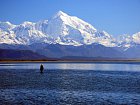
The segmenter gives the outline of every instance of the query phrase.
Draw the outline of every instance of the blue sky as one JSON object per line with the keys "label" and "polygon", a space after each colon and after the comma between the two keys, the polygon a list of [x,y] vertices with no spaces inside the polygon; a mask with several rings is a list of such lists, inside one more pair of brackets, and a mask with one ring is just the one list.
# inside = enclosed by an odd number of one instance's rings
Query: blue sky
{"label": "blue sky", "polygon": [[60,10],[70,15],[76,16],[93,25],[96,29],[100,30],[104,30],[108,32],[108,33],[116,36],[122,34],[133,34],[139,31],[140,31],[140,0],[0,0],[0,21],[9,21],[14,24],[19,24],[25,21],[28,21],[37,22],[37,21],[51,18],[56,12]]}

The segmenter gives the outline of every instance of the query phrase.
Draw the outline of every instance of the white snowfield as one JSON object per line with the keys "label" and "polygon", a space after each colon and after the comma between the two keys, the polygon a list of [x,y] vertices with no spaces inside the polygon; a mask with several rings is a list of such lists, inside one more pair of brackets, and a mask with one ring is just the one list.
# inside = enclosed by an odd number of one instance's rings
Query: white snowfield
{"label": "white snowfield", "polygon": [[137,44],[140,44],[140,32],[130,36],[131,35],[121,35],[119,39],[112,38],[114,37],[110,35],[107,32],[103,31],[99,31],[96,29],[90,24],[74,16],[70,16],[65,13],[61,11],[59,11],[49,20],[40,21],[35,23],[26,21],[23,23],[19,25],[14,25],[9,22],[0,22],[0,43],[13,44],[20,44],[29,45],[35,43],[41,43],[56,44],[56,43],[64,45],[74,45],[72,46],[88,45],[94,43],[95,43],[103,45],[107,47],[128,47],[128,48]]}

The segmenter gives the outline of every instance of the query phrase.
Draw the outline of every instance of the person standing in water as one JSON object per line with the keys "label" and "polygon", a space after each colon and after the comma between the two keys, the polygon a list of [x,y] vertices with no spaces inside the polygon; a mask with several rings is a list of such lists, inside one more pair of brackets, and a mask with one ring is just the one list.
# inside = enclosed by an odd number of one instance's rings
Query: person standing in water
{"label": "person standing in water", "polygon": [[40,66],[40,73],[43,73],[44,67],[42,63]]}

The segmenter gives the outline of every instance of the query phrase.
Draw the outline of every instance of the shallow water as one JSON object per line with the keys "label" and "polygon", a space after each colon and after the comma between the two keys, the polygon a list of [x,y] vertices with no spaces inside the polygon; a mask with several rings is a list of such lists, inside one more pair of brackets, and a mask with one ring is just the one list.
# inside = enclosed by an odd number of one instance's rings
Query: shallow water
{"label": "shallow water", "polygon": [[42,63],[14,63],[6,64],[2,63],[4,64],[0,64],[0,100],[1,104],[21,104],[30,105],[35,104],[40,105],[44,104],[55,105],[98,105],[107,104],[111,105],[118,104],[133,104],[140,105],[140,74],[139,69],[140,71],[139,63],[133,63],[129,64],[125,63],[117,63],[119,64],[111,63],[43,63],[45,69],[43,74],[40,74],[38,67]]}

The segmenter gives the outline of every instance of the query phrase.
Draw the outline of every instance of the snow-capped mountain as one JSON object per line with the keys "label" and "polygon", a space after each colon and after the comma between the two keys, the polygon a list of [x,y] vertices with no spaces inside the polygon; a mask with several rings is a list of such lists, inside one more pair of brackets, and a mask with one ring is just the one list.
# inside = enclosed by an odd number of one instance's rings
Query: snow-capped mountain
{"label": "snow-capped mountain", "polygon": [[133,41],[137,44],[140,44],[140,32],[133,34],[132,39],[133,37]]}
{"label": "snow-capped mountain", "polygon": [[126,48],[126,49],[137,46],[138,45],[140,45],[140,32],[136,33],[132,35],[124,34],[125,35],[120,35],[118,41],[119,45],[118,43],[118,46]]}
{"label": "snow-capped mountain", "polygon": [[40,21],[35,23],[26,21],[19,25],[14,25],[9,22],[0,22],[0,43],[11,44],[30,45],[36,43],[58,44],[65,45],[71,45],[76,46],[85,45],[89,45],[94,43],[103,45],[107,47],[120,47],[127,49],[137,45],[140,45],[140,32],[137,33],[132,35],[119,35],[121,36],[117,39],[107,33],[108,32],[103,31],[99,31],[90,24],[74,16],[70,16],[67,14],[61,11],[58,12],[48,20],[46,20]]}
{"label": "snow-capped mountain", "polygon": [[120,35],[118,39],[119,46],[127,49],[128,48],[132,47],[133,45],[134,47],[134,44],[132,36],[131,36],[127,34],[123,34],[125,35]]}
{"label": "snow-capped mountain", "polygon": [[[140,57],[138,51],[139,53],[140,47],[140,32],[137,33],[132,35],[120,35],[118,39],[109,34],[105,31],[100,31],[95,28],[90,24],[74,16],[70,16],[67,14],[61,11],[59,11],[53,16],[48,20],[43,20],[35,23],[26,21],[21,24],[17,25],[12,24],[9,22],[0,22],[0,48],[14,49],[23,50],[31,50],[38,53],[46,56],[49,57],[48,54],[52,57],[72,56],[76,56],[80,55],[81,56],[96,57],[96,56],[105,57],[116,58],[114,57],[123,58],[129,58],[127,57],[135,58]],[[7,45],[4,44],[9,44]],[[73,51],[78,51],[76,52]]]}
{"label": "snow-capped mountain", "polygon": [[9,31],[15,27],[17,25],[14,25],[9,22],[0,22],[0,29],[4,31]]}
{"label": "snow-capped mountain", "polygon": [[61,11],[59,11],[49,20],[40,21],[35,23],[26,21],[19,25],[14,25],[9,22],[0,22],[0,43],[13,44],[20,44],[29,45],[35,43],[42,43],[40,42],[51,43],[56,44],[56,43],[64,45],[71,45],[78,46],[80,45],[96,43],[101,44],[108,47],[113,47],[117,45],[115,39],[105,31],[99,31],[96,29],[90,24],[74,16],[70,16],[65,13]]}

